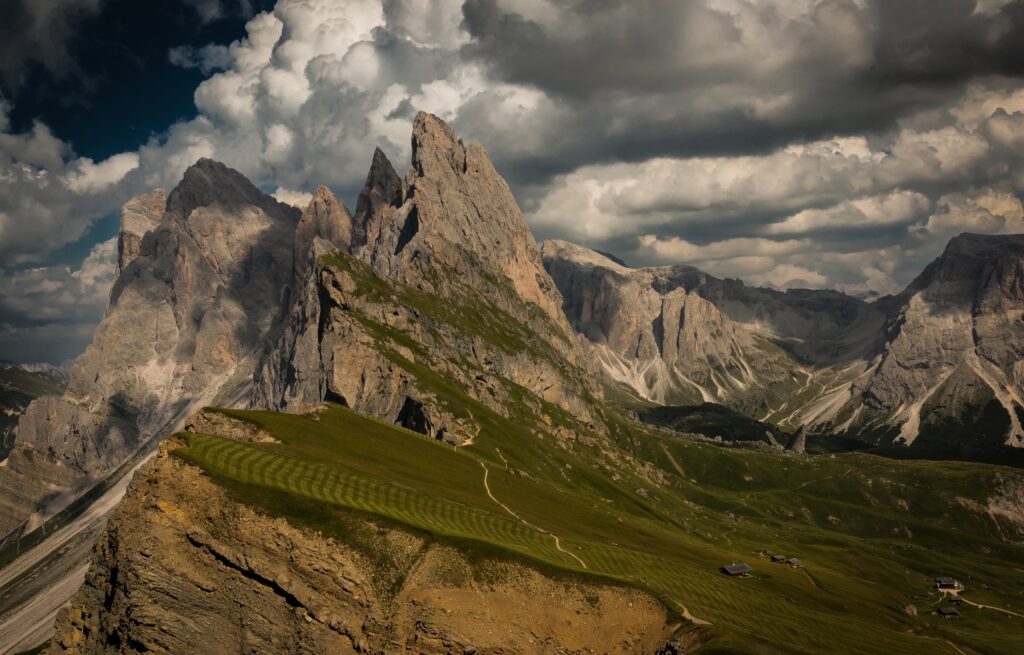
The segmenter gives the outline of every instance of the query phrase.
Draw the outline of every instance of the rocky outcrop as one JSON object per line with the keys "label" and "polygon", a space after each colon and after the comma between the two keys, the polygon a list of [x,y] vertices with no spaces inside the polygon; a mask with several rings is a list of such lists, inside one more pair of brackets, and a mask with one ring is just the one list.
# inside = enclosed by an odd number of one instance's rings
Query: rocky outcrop
{"label": "rocky outcrop", "polygon": [[784,450],[798,454],[804,454],[806,451],[806,426],[801,426],[796,432],[791,435]]}
{"label": "rocky outcrop", "polygon": [[859,431],[866,417],[881,416],[890,428],[888,438],[897,444],[950,447],[973,443],[979,446],[1024,446],[1024,401],[1024,236],[998,236],[963,234],[951,240],[944,252],[901,294],[880,300],[878,305],[888,311],[884,345],[870,373],[853,384],[851,402],[836,414],[836,422],[847,419],[851,430]]}
{"label": "rocky outcrop", "polygon": [[311,201],[300,218],[294,238],[294,263],[295,283],[300,284],[304,278],[309,259],[309,252],[314,240],[318,238],[326,241],[335,250],[348,251],[352,245],[354,240],[352,217],[345,205],[326,187],[320,186],[316,190]]}
{"label": "rocky outcrop", "polygon": [[[0,525],[0,535],[14,529],[46,499],[70,500],[87,484],[114,470],[151,438],[165,436],[197,408],[208,404],[235,405],[249,398],[252,374],[265,342],[278,328],[292,279],[293,243],[300,212],[267,196],[237,172],[210,160],[202,160],[187,170],[182,181],[170,194],[157,224],[152,226],[162,191],[130,201],[124,210],[121,270],[112,289],[106,313],[87,351],[73,364],[65,394],[38,399],[29,406],[14,432],[16,448],[46,456],[49,466],[64,467],[64,482],[51,486],[38,502],[21,504]],[[0,488],[14,479],[39,477],[24,464],[41,458],[11,457],[0,470]],[[135,247],[139,231],[149,229]]]}
{"label": "rocky outcrop", "polygon": [[158,188],[148,194],[141,195],[128,201],[122,209],[119,235],[118,240],[118,274],[139,256],[143,237],[158,226],[163,215],[166,203],[166,191]]}
{"label": "rocky outcrop", "polygon": [[550,578],[520,564],[489,558],[469,558],[458,550],[396,527],[380,525],[362,516],[344,515],[346,538],[343,542],[262,514],[235,502],[196,468],[166,454],[162,454],[138,474],[95,549],[95,558],[82,589],[60,616],[49,653],[97,654],[126,652],[357,653],[623,653],[654,652],[672,636],[667,612],[655,599],[642,592],[621,587]]}
{"label": "rocky outcrop", "polygon": [[[552,341],[565,338],[568,331],[561,309],[561,297],[545,270],[538,248],[507,184],[494,168],[487,153],[479,143],[464,144],[447,124],[434,116],[420,112],[414,121],[412,140],[412,166],[404,181],[404,200],[399,207],[388,207],[395,199],[395,182],[377,153],[368,181],[373,185],[364,195],[377,201],[378,217],[367,225],[368,245],[358,253],[381,276],[443,296],[458,294],[467,285],[514,316],[536,326],[539,337]],[[525,310],[535,307],[546,322],[541,322]],[[451,276],[436,277],[439,270],[451,271]]]}
{"label": "rocky outcrop", "polygon": [[265,356],[257,380],[253,406],[277,409],[295,409],[327,399],[457,444],[473,438],[479,429],[471,412],[451,400],[445,385],[507,416],[516,385],[537,396],[528,403],[551,403],[586,423],[595,420],[591,391],[582,370],[575,367],[580,357],[560,309],[561,297],[543,268],[539,253],[510,191],[478,144],[463,145],[449,127],[435,117],[421,113],[413,128],[413,166],[403,182],[380,150],[376,151],[356,212],[350,251],[323,240],[312,243],[305,281],[298,286],[280,337]]}
{"label": "rocky outcrop", "polygon": [[364,186],[357,200],[353,233],[353,244],[359,246],[365,246],[370,239],[376,242],[380,237],[380,230],[384,221],[384,211],[402,206],[405,193],[402,180],[395,171],[391,163],[381,149],[376,147]]}

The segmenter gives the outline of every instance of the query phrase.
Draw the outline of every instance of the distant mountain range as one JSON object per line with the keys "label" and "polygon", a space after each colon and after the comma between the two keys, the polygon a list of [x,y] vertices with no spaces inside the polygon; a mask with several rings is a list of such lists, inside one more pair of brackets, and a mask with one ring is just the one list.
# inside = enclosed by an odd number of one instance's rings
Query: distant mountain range
{"label": "distant mountain range", "polygon": [[1024,236],[961,235],[951,240],[944,252],[900,294],[866,302],[834,291],[792,290],[784,292],[747,286],[736,280],[721,280],[689,266],[632,269],[597,252],[564,242],[545,242],[542,247],[546,267],[563,296],[566,315],[593,355],[594,368],[620,395],[638,403],[673,404],[719,403],[789,431],[804,426],[811,432],[886,446],[916,447],[952,456],[971,456],[989,448],[1024,446],[1022,389],[1024,381]]}

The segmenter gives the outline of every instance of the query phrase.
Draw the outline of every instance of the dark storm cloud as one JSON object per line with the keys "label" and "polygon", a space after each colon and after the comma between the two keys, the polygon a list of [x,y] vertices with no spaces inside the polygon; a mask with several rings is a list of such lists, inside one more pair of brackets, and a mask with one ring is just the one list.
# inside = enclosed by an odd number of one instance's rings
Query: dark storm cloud
{"label": "dark storm cloud", "polygon": [[877,33],[875,63],[869,78],[880,85],[891,86],[903,84],[955,84],[979,75],[996,74],[1019,77],[1024,71],[1024,2],[1016,1],[1008,3],[993,13],[978,13],[975,0],[949,0],[939,3],[928,0],[901,0],[897,2],[875,0],[871,6]]}
{"label": "dark storm cloud", "polygon": [[[1019,76],[1024,68],[1024,2],[1014,1],[990,13],[976,13],[973,0],[852,3],[842,0],[821,1],[805,17],[786,16],[784,8],[766,3],[734,3],[730,12],[691,0],[636,0],[629,2],[574,0],[552,3],[556,9],[526,18],[498,0],[467,0],[463,8],[466,27],[474,40],[463,48],[463,55],[481,62],[506,81],[536,86],[571,110],[573,117],[556,131],[570,144],[539,170],[541,174],[603,159],[641,160],[650,156],[764,152],[784,144],[835,135],[884,131],[906,115],[955,99],[972,78],[994,74]],[[538,181],[527,177],[525,168],[514,172],[525,182]]]}
{"label": "dark storm cloud", "polygon": [[70,54],[68,45],[78,21],[99,9],[102,0],[8,0],[0,4],[0,86],[8,96],[19,90],[28,78],[32,66],[41,66],[56,76],[74,75],[80,72],[74,59]]}

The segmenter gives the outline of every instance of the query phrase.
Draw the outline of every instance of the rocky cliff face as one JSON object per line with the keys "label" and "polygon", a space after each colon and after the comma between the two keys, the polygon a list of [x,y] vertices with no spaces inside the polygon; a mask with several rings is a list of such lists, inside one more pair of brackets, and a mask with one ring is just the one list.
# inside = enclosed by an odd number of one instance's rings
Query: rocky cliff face
{"label": "rocky cliff face", "polygon": [[[851,403],[837,414],[855,417],[850,425],[858,427],[857,414],[881,415],[892,428],[889,437],[896,444],[955,445],[965,440],[981,445],[1024,446],[1022,389],[1024,380],[1024,236],[994,236],[964,234],[952,239],[943,253],[901,294],[878,302],[888,312],[884,345],[872,371],[853,386]],[[864,410],[857,410],[856,401],[863,401]]]}
{"label": "rocky cliff face", "polygon": [[437,375],[495,411],[506,415],[518,386],[584,421],[595,420],[588,383],[575,364],[580,358],[561,310],[561,297],[544,269],[538,249],[507,186],[479,144],[464,145],[446,124],[431,115],[419,114],[413,126],[413,166],[403,181],[378,149],[356,208],[351,249],[321,240],[313,243],[305,267],[306,279],[299,285],[281,336],[263,359],[253,403],[257,407],[291,409],[328,399],[458,444],[472,438],[477,430],[476,418],[444,399]]}
{"label": "rocky cliff face", "polygon": [[819,432],[839,433],[878,443],[927,446],[964,451],[1000,445],[1021,446],[1024,407],[1021,403],[1024,301],[1021,290],[1024,237],[962,235],[901,294],[869,304],[835,292],[796,290],[784,292],[747,287],[737,281],[717,279],[689,266],[631,269],[598,253],[564,242],[543,243],[544,263],[563,294],[568,318],[596,354],[597,371],[638,398],[662,404],[714,401],[791,430],[803,426]]}
{"label": "rocky cliff face", "polygon": [[[0,533],[5,534],[19,526],[45,499],[57,499],[54,510],[73,497],[76,490],[116,468],[151,438],[166,435],[197,407],[212,403],[231,405],[248,396],[257,356],[282,316],[291,279],[294,239],[299,212],[262,193],[237,172],[211,160],[202,160],[189,169],[160,212],[161,191],[129,201],[123,213],[119,273],[105,315],[88,349],[73,365],[65,394],[38,399],[29,406],[14,432],[17,453],[0,469],[0,487],[25,486],[29,491],[4,502],[13,505],[0,513]],[[34,481],[50,481],[40,488]]]}
{"label": "rocky cliff face", "polygon": [[[414,120],[412,142],[412,166],[403,183],[405,201],[388,212],[384,200],[394,198],[395,180],[385,173],[378,181],[372,169],[368,184],[375,185],[363,194],[380,200],[378,216],[366,228],[369,242],[361,254],[379,276],[433,291],[442,296],[459,291],[446,281],[434,275],[440,269],[449,269],[461,283],[479,291],[506,310],[518,315],[524,306],[533,305],[558,328],[566,327],[561,310],[561,297],[545,271],[538,248],[507,184],[495,170],[483,146],[475,142],[465,146],[452,129],[437,117],[421,112]],[[542,338],[555,339],[562,335],[540,333]]]}
{"label": "rocky cliff face", "polygon": [[196,468],[164,453],[138,474],[99,543],[84,586],[59,618],[50,653],[100,654],[125,652],[358,653],[654,653],[672,634],[665,609],[651,596],[632,589],[552,579],[519,564],[467,555],[417,534],[352,515],[347,517],[343,542],[262,514],[235,502]]}
{"label": "rocky cliff face", "polygon": [[747,287],[737,280],[720,280],[689,266],[630,269],[599,253],[565,242],[552,241],[543,243],[544,263],[565,298],[564,310],[575,330],[585,337],[596,354],[597,371],[642,400],[663,404],[718,402],[760,418],[809,385],[811,367],[855,360],[868,354],[885,317],[861,301],[833,292],[794,291],[786,293]]}
{"label": "rocky cliff face", "polygon": [[120,230],[118,240],[118,273],[122,272],[127,266],[139,256],[143,237],[158,226],[163,215],[166,203],[166,192],[162,189],[157,189],[150,193],[139,196],[128,201],[122,209],[121,216]]}

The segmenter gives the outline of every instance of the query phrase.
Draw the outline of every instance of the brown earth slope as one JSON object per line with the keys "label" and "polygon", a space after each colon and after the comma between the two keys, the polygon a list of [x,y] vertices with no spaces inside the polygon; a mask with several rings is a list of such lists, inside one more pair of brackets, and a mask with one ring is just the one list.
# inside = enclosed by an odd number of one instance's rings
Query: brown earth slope
{"label": "brown earth slope", "polygon": [[59,619],[51,653],[192,652],[201,643],[205,652],[272,653],[656,653],[674,631],[665,608],[644,592],[575,579],[554,579],[519,563],[470,555],[405,529],[380,524],[361,516],[348,515],[345,544],[262,514],[235,502],[197,468],[167,454],[176,442],[169,441],[155,460],[139,473],[99,543],[86,583]]}

